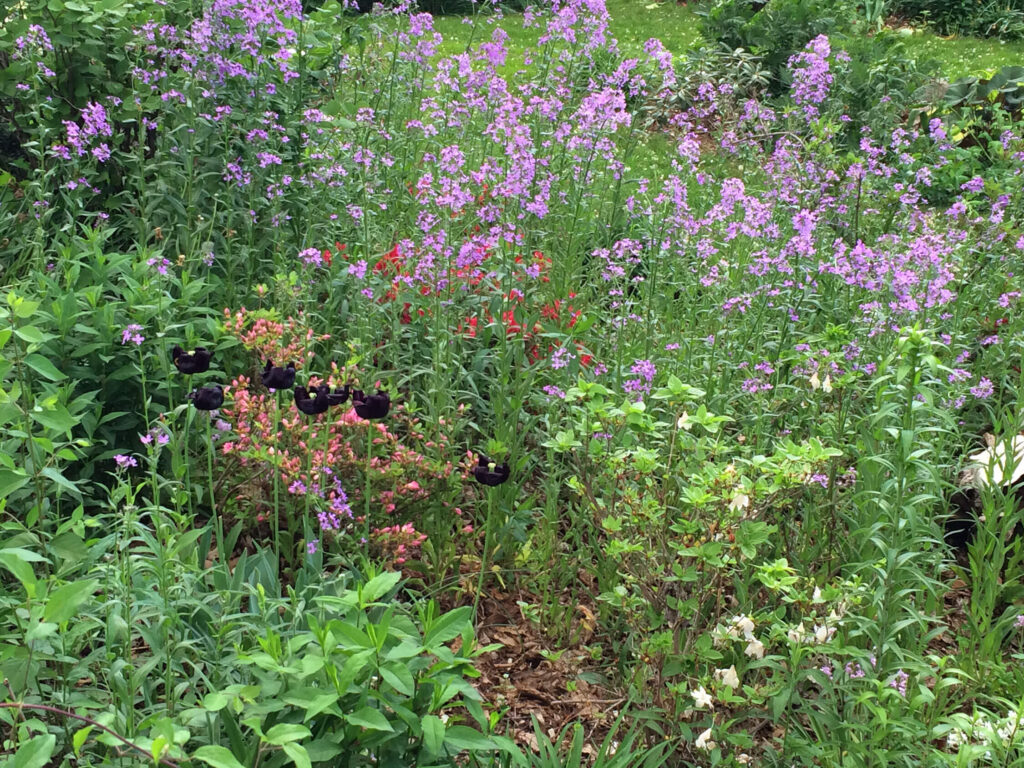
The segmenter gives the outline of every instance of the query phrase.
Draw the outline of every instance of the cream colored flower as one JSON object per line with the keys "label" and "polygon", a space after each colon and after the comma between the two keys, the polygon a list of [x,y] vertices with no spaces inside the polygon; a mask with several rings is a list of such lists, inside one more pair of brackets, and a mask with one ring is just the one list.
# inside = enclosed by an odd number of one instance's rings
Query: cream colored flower
{"label": "cream colored flower", "polygon": [[816,391],[820,388],[821,384],[820,380],[816,371],[810,376],[809,383],[812,389]]}
{"label": "cream colored flower", "polygon": [[822,388],[823,392],[827,393],[831,393],[833,388],[832,385],[831,380],[829,375],[827,375],[822,383]]}
{"label": "cream colored flower", "polygon": [[747,765],[753,763],[753,758],[749,755],[745,753],[741,753],[736,759],[738,764],[743,765]]}
{"label": "cream colored flower", "polygon": [[713,709],[714,707],[713,697],[707,692],[703,686],[701,686],[695,691],[691,691],[691,695],[695,702],[697,708],[704,708]]}
{"label": "cream colored flower", "polygon": [[729,508],[734,511],[747,508],[750,506],[750,500],[748,496],[741,491],[735,492],[729,505]]}
{"label": "cream colored flower", "polygon": [[745,648],[745,654],[749,657],[760,659],[764,658],[765,646],[761,641],[753,637]]}
{"label": "cream colored flower", "polygon": [[727,686],[734,690],[739,687],[740,683],[735,665],[733,665],[726,669],[717,669],[714,674],[715,678]]}
{"label": "cream colored flower", "polygon": [[690,419],[687,412],[683,411],[682,415],[678,418],[677,423],[677,427],[688,431],[692,429],[693,423]]}
{"label": "cream colored flower", "polygon": [[708,728],[697,737],[695,744],[696,748],[703,750],[710,751],[717,746],[715,742],[711,740],[712,729]]}

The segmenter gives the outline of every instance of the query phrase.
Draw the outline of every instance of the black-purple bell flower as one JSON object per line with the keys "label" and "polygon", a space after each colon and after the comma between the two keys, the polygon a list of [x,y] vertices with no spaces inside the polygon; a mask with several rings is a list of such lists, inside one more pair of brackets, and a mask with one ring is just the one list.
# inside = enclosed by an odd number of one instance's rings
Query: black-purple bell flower
{"label": "black-purple bell flower", "polygon": [[311,396],[306,387],[298,386],[294,389],[295,404],[299,411],[308,415],[317,415],[326,412],[329,406],[330,387],[326,385],[321,385],[314,388],[314,395]]}
{"label": "black-purple bell flower", "polygon": [[328,403],[330,407],[335,407],[343,404],[347,402],[350,396],[350,392],[349,385],[346,385],[340,388],[336,388],[328,394]]}
{"label": "black-purple bell flower", "polygon": [[295,363],[291,362],[285,367],[274,366],[273,361],[268,360],[262,373],[262,381],[265,387],[269,389],[280,390],[289,389],[294,386],[296,371]]}
{"label": "black-purple bell flower", "polygon": [[212,411],[220,408],[224,400],[223,386],[218,385],[200,387],[187,395],[197,410],[206,411]]}
{"label": "black-purple bell flower", "polygon": [[474,467],[472,471],[476,480],[483,485],[492,487],[497,486],[505,482],[510,477],[510,470],[507,463],[496,464],[482,454],[478,454],[478,465]]}
{"label": "black-purple bell flower", "polygon": [[205,347],[198,347],[191,353],[187,353],[180,345],[175,345],[172,349],[172,361],[179,372],[189,375],[203,373],[209,370],[212,357],[212,353]]}
{"label": "black-purple bell flower", "polygon": [[382,419],[387,416],[390,408],[390,398],[388,394],[379,389],[376,395],[366,395],[362,390],[354,390],[352,394],[353,405],[358,417],[368,420]]}

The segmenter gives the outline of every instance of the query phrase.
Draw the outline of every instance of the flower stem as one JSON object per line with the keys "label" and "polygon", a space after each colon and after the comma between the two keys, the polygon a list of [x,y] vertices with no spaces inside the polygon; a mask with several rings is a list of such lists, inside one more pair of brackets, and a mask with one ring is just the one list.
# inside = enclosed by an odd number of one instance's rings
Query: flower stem
{"label": "flower stem", "polygon": [[373,425],[372,421],[367,420],[366,457],[366,464],[364,478],[364,544],[368,545],[370,533],[370,523],[369,519],[370,507],[371,483],[370,473],[371,469],[372,457],[373,438],[372,433]]}
{"label": "flower stem", "polygon": [[478,609],[483,587],[491,545],[492,531],[492,522],[494,514],[495,489],[488,490],[488,508],[485,520],[485,534],[484,547],[481,556],[481,562],[476,593],[474,597],[473,613],[475,622],[478,616]]}

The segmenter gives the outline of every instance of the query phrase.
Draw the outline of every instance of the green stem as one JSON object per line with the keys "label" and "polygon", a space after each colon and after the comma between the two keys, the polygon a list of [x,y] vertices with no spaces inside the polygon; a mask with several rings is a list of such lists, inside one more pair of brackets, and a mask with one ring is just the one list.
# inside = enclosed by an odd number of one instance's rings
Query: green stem
{"label": "green stem", "polygon": [[369,515],[370,511],[371,479],[370,475],[372,459],[373,438],[372,431],[373,425],[372,421],[367,420],[366,455],[366,463],[364,481],[364,544],[369,545],[370,529]]}
{"label": "green stem", "polygon": [[485,521],[485,537],[476,592],[474,598],[473,613],[475,622],[477,618],[479,603],[482,592],[487,566],[491,544],[494,510],[494,497],[496,492],[493,488],[488,491],[488,509]]}

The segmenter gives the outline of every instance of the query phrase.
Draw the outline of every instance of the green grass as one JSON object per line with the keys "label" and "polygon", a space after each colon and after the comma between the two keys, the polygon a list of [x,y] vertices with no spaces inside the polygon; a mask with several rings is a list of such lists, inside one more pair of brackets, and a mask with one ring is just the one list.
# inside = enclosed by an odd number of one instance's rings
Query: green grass
{"label": "green grass", "polygon": [[923,58],[932,58],[940,62],[942,72],[951,81],[967,76],[987,74],[1004,66],[1024,64],[1024,41],[1009,42],[991,38],[956,37],[946,38],[915,29],[906,39],[908,54]]}
{"label": "green grass", "polygon": [[[703,43],[695,10],[696,3],[681,5],[675,0],[607,0],[607,7],[611,17],[610,29],[625,54],[634,55],[642,51],[643,43],[653,37],[658,38],[678,56]],[[1024,63],[1024,41],[1003,41],[996,39],[965,37],[941,37],[924,30],[906,27],[898,31],[904,35],[909,55],[938,60],[944,77],[953,80],[972,75],[982,75],[1007,65]],[[435,17],[435,26],[446,40],[439,51],[443,54],[462,52],[471,39],[479,40],[490,34],[482,24],[473,39],[473,28],[460,17]],[[504,74],[511,74],[523,64],[520,52],[534,46],[540,34],[540,29],[523,29],[518,14],[509,14],[501,25],[509,35],[508,48],[514,52]]]}

